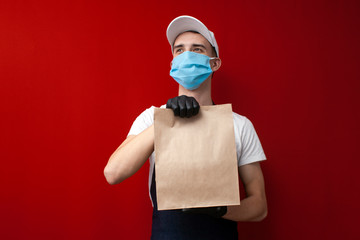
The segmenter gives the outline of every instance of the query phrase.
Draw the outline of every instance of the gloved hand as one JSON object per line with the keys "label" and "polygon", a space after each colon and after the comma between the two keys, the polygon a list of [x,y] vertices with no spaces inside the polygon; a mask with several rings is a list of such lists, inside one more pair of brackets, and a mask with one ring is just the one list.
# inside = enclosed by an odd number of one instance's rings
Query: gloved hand
{"label": "gloved hand", "polygon": [[221,206],[217,207],[213,207],[197,208],[188,208],[182,209],[183,212],[190,213],[206,214],[216,218],[219,218],[223,216],[227,213],[227,207],[225,206]]}
{"label": "gloved hand", "polygon": [[194,97],[189,97],[184,95],[173,98],[172,98],[167,101],[166,108],[169,108],[173,110],[175,116],[186,117],[191,117],[197,115],[201,106],[199,104]]}

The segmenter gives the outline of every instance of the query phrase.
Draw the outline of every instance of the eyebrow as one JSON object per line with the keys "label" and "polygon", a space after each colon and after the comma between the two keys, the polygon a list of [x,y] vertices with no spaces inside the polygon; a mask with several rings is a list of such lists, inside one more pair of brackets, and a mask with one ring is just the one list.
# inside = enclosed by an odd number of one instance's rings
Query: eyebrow
{"label": "eyebrow", "polygon": [[[207,48],[203,45],[201,44],[192,44],[192,47],[201,47],[205,49]],[[184,47],[184,44],[178,44],[180,45],[176,45],[175,44],[174,49]]]}
{"label": "eyebrow", "polygon": [[184,45],[182,44],[178,44],[180,45],[177,45],[173,47],[174,49],[177,48],[184,47]]}
{"label": "eyebrow", "polygon": [[192,44],[192,47],[201,47],[205,49],[207,48],[203,45],[201,44]]}

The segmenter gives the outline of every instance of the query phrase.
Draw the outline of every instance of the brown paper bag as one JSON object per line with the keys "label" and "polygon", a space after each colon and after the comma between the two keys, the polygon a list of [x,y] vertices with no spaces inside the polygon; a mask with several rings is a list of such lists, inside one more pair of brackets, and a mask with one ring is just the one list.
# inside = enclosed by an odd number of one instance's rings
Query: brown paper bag
{"label": "brown paper bag", "polygon": [[198,115],[190,118],[185,118],[175,117],[172,110],[159,108],[155,109],[154,118],[155,140],[155,159],[156,185],[158,210],[180,209],[185,208],[219,206],[239,205],[240,201],[238,175],[238,170],[232,111],[231,103],[226,105],[206,106],[201,106]]}

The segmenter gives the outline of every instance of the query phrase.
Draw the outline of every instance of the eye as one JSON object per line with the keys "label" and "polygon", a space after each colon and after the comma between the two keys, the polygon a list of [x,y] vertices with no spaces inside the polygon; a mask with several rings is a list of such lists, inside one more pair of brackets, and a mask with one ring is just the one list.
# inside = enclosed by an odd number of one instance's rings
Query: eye
{"label": "eye", "polygon": [[193,51],[196,52],[202,52],[202,49],[200,48],[194,48]]}
{"label": "eye", "polygon": [[180,53],[184,51],[180,48],[179,48],[175,50],[175,53]]}

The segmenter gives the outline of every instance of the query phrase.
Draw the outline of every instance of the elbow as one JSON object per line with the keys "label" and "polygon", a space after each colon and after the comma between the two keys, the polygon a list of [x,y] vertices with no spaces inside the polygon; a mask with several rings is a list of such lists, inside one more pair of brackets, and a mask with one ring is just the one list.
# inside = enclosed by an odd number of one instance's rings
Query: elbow
{"label": "elbow", "polygon": [[265,194],[258,200],[260,200],[259,203],[259,207],[258,211],[259,210],[257,215],[255,219],[254,220],[255,222],[259,222],[264,220],[267,217],[268,213],[268,209],[267,202]]}
{"label": "elbow", "polygon": [[106,166],[104,170],[104,175],[106,179],[106,180],[110,185],[114,185],[119,183],[123,181],[118,177],[116,177],[116,173],[107,166]]}
{"label": "elbow", "polygon": [[262,221],[266,218],[268,213],[267,210],[264,210],[255,221],[258,222]]}
{"label": "elbow", "polygon": [[266,218],[268,214],[267,205],[265,204],[262,208],[257,217],[253,219],[254,222],[258,222],[262,221]]}

